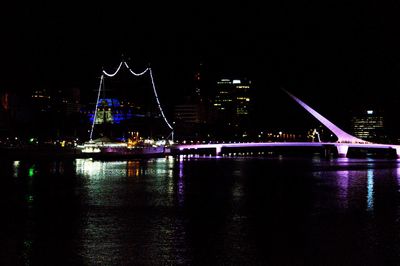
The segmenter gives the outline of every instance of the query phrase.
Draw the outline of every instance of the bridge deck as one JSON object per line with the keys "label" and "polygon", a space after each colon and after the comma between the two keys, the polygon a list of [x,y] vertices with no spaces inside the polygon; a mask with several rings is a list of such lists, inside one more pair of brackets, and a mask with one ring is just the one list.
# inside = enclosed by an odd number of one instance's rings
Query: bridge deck
{"label": "bridge deck", "polygon": [[370,149],[377,149],[394,150],[400,159],[400,145],[385,144],[363,143],[350,143],[328,142],[250,142],[248,143],[220,143],[198,144],[179,144],[171,146],[171,153],[180,153],[195,152],[200,149],[215,149],[216,154],[221,154],[223,148],[248,148],[287,147],[300,148],[298,147],[309,148],[318,148],[318,147],[322,148],[335,147],[340,157],[346,157],[348,152],[349,148]]}
{"label": "bridge deck", "polygon": [[377,144],[371,143],[367,144],[353,143],[319,142],[250,142],[248,143],[220,143],[198,144],[180,144],[172,146],[172,149],[177,149],[181,150],[190,149],[223,148],[221,147],[233,148],[238,147],[236,148],[257,147],[313,147],[336,146],[334,147],[342,146],[346,146],[350,148],[370,148],[393,149],[400,149],[400,145],[384,144]]}

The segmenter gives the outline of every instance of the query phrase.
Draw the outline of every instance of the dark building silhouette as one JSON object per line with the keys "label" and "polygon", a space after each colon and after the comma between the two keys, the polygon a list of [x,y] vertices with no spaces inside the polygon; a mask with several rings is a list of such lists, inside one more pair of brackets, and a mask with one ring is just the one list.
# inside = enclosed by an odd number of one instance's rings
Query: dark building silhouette
{"label": "dark building silhouette", "polygon": [[207,81],[204,66],[201,62],[193,72],[191,86],[186,94],[179,103],[175,105],[174,110],[175,135],[178,140],[191,139],[206,139],[210,137],[209,127],[212,127],[213,115],[212,102],[209,93],[210,89]]}

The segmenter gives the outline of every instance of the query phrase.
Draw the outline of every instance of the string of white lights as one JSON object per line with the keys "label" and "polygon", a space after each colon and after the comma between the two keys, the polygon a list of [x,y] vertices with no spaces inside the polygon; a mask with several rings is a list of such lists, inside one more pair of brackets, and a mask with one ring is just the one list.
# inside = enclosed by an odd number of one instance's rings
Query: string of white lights
{"label": "string of white lights", "polygon": [[122,61],[119,65],[116,71],[112,74],[107,73],[105,70],[101,71],[104,72],[102,73],[109,77],[114,77],[119,71],[121,67],[124,62]]}
{"label": "string of white lights", "polygon": [[132,71],[126,62],[124,60],[123,64],[124,63],[126,67],[132,74],[136,76],[140,76],[146,73],[149,69],[150,68],[145,69],[144,71],[140,73],[136,73]]}
{"label": "string of white lights", "polygon": [[113,77],[118,73],[121,68],[121,67],[124,63],[125,66],[130,72],[132,74],[135,76],[140,76],[144,74],[148,71],[149,71],[153,89],[154,95],[155,96],[158,108],[165,122],[170,129],[173,130],[173,128],[168,121],[165,116],[160,103],[156,89],[153,77],[151,68],[146,68],[143,72],[139,73],[136,73],[130,69],[129,65],[124,61],[121,61],[116,71],[112,74],[108,73],[105,70],[101,71],[105,74],[101,76],[99,88],[97,98],[93,121],[91,130],[90,135],[90,140],[92,140],[93,133],[95,122],[96,117],[97,115],[97,111],[98,103],[100,98],[101,86],[103,85],[104,79],[104,75],[106,75],[108,77]]}
{"label": "string of white lights", "polygon": [[153,90],[157,103],[158,107],[163,118],[165,122],[172,131],[173,129],[173,128],[168,121],[165,116],[160,103],[157,92],[156,91],[155,85],[153,77],[151,68],[149,68],[149,71],[153,88]]}
{"label": "string of white lights", "polygon": [[93,132],[96,118],[97,114],[97,110],[100,97],[101,88],[103,83],[104,77],[104,75],[101,75],[99,87],[98,92],[96,104],[95,109],[92,125],[90,135],[90,141],[92,140]]}

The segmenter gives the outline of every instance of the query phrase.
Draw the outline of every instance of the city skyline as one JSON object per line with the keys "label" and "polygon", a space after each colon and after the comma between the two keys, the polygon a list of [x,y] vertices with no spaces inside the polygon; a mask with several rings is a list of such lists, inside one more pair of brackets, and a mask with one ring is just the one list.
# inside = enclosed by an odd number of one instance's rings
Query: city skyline
{"label": "city skyline", "polygon": [[38,0],[34,1],[6,1],[0,11],[0,134],[1,180],[0,265],[379,265],[398,265],[400,260],[399,200],[400,186],[400,15],[400,2],[291,0],[265,1],[185,1],[60,1]]}
{"label": "city skyline", "polygon": [[171,101],[191,89],[193,75],[199,63],[203,64],[210,84],[222,78],[247,78],[252,80],[257,99],[265,98],[266,102],[258,104],[260,116],[270,113],[277,107],[281,107],[281,114],[292,111],[282,110],[285,100],[280,88],[287,89],[311,104],[336,121],[342,120],[353,106],[357,108],[366,105],[382,105],[393,109],[392,115],[396,118],[395,107],[400,101],[394,92],[399,86],[399,47],[397,7],[395,3],[378,6],[368,3],[343,5],[339,2],[328,6],[316,3],[306,4],[293,2],[271,3],[264,7],[251,4],[233,3],[212,7],[204,4],[193,7],[183,7],[178,4],[151,5],[143,3],[134,7],[118,2],[111,5],[101,1],[96,5],[81,4],[73,1],[64,6],[43,2],[27,4],[23,6],[11,5],[2,11],[1,21],[4,29],[1,34],[4,44],[0,53],[2,60],[0,64],[0,91],[29,91],[35,89],[81,88],[82,95],[93,95],[97,88],[100,74],[103,69],[110,71],[116,68],[123,57],[135,71],[140,71],[151,65],[164,106],[169,105]]}

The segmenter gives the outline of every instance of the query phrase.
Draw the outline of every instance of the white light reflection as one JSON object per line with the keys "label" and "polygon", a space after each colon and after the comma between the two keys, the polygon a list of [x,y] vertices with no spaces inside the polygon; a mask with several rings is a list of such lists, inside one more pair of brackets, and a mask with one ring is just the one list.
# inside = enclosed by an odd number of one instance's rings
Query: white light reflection
{"label": "white light reflection", "polygon": [[52,166],[50,170],[50,173],[55,174],[63,174],[64,172],[64,163],[59,161],[56,161],[52,163]]}
{"label": "white light reflection", "polygon": [[149,174],[158,175],[166,174],[165,173],[165,158],[157,158],[148,161],[149,165],[153,165],[152,166],[149,170]]}
{"label": "white light reflection", "polygon": [[13,164],[13,175],[14,177],[18,177],[19,169],[20,165],[20,161],[14,161]]}
{"label": "white light reflection", "polygon": [[367,174],[367,210],[371,211],[372,209],[373,211],[374,203],[374,176],[373,169],[368,169]]}
{"label": "white light reflection", "polygon": [[172,179],[173,175],[174,160],[173,156],[169,156],[165,159],[167,160],[168,172],[168,177]]}
{"label": "white light reflection", "polygon": [[102,166],[100,161],[94,161],[91,159],[76,159],[76,172],[83,175],[92,177],[93,176],[97,176],[101,175],[101,170]]}
{"label": "white light reflection", "polygon": [[179,168],[178,185],[178,203],[180,207],[182,207],[184,203],[184,182],[183,177],[184,177],[183,173],[183,169],[184,165],[183,166],[183,161],[181,158],[179,161]]}
{"label": "white light reflection", "polygon": [[168,195],[170,196],[169,198],[171,201],[172,203],[174,192],[174,186],[173,171],[174,161],[172,157],[167,157],[166,160],[165,164],[167,173],[168,185]]}
{"label": "white light reflection", "polygon": [[159,158],[153,159],[148,161],[148,168],[147,175],[152,178],[155,178],[156,182],[160,184],[159,188],[161,193],[166,192],[167,198],[164,203],[167,204],[172,204],[174,192],[175,191],[173,175],[173,171],[174,160],[172,156],[170,157]]}

